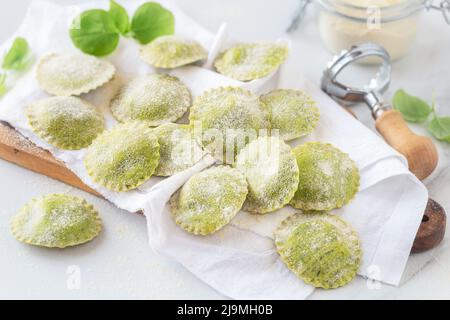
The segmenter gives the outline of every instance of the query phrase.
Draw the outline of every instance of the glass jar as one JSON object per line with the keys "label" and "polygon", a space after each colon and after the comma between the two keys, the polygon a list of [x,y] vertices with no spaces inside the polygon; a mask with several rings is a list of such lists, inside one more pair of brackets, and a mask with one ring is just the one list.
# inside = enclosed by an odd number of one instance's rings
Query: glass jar
{"label": "glass jar", "polygon": [[326,47],[331,51],[336,54],[354,45],[369,42],[374,42],[384,47],[389,53],[393,60],[397,59],[406,55],[411,48],[417,34],[421,14],[425,11],[426,4],[426,0],[315,0],[318,27],[322,39]]}

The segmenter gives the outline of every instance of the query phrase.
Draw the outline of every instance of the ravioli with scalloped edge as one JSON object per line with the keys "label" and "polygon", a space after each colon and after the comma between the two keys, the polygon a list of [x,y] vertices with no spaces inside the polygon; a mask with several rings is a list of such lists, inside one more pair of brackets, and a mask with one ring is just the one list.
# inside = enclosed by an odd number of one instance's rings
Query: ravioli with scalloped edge
{"label": "ravioli with scalloped edge", "polygon": [[105,132],[98,137],[94,141],[88,148],[83,160],[87,172],[94,182],[110,190],[117,191],[126,191],[134,189],[146,182],[154,173],[160,158],[158,138],[153,133],[151,129],[141,122],[132,122],[124,124],[120,124]]}
{"label": "ravioli with scalloped edge", "polygon": [[282,260],[293,273],[307,283],[319,288],[331,289],[343,286],[350,282],[356,275],[361,263],[361,249],[358,234],[347,222],[337,216],[324,213],[313,213],[307,214],[297,213],[283,221],[275,232],[275,245]]}
{"label": "ravioli with scalloped edge", "polygon": [[53,194],[33,199],[20,209],[13,217],[11,221],[11,231],[16,239],[27,244],[52,248],[63,248],[77,245],[85,243],[93,239],[100,233],[102,226],[98,213],[91,204],[87,203],[84,199],[74,196],[59,194]]}
{"label": "ravioli with scalloped edge", "polygon": [[243,43],[235,46],[218,55],[214,63],[216,70],[220,73],[224,75],[240,81],[250,81],[265,77],[277,70],[282,63],[286,60],[289,50],[286,44],[276,43]]}
{"label": "ravioli with scalloped edge", "polygon": [[99,59],[91,56],[78,53],[74,54],[73,53],[67,54],[50,54],[42,58],[39,63],[37,69],[37,79],[40,87],[49,94],[57,96],[78,96],[89,92],[102,86],[111,80],[116,72],[116,68],[108,61]]}
{"label": "ravioli with scalloped edge", "polygon": [[70,150],[78,150],[89,146],[92,142],[104,129],[104,120],[102,114],[97,111],[94,106],[79,98],[75,97],[51,97],[34,102],[26,108],[26,114],[30,125],[35,133],[40,137],[49,143],[61,149]]}
{"label": "ravioli with scalloped edge", "polygon": [[270,121],[272,130],[275,129],[279,130],[280,137],[284,140],[291,140],[302,137],[312,132],[316,127],[318,123],[320,115],[320,112],[316,105],[316,102],[310,97],[300,90],[284,89],[276,89],[260,97],[262,104],[266,109],[269,114]]}
{"label": "ravioli with scalloped edge", "polygon": [[202,142],[204,147],[213,154],[214,157],[226,163],[233,163],[235,155],[250,141],[255,139],[260,134],[260,130],[268,130],[269,124],[267,114],[263,108],[257,96],[250,91],[239,87],[220,87],[205,91],[204,93],[196,98],[190,112],[189,118],[191,126],[195,127],[201,125],[203,132]]}
{"label": "ravioli with scalloped edge", "polygon": [[308,142],[293,149],[299,169],[299,183],[297,191],[291,201],[291,205],[296,208],[308,211],[328,211],[333,209],[342,207],[353,199],[359,188],[360,174],[355,162],[345,153],[328,143],[316,142]]}
{"label": "ravioli with scalloped edge", "polygon": [[177,78],[169,75],[161,74],[152,74],[139,77],[133,80],[128,84],[121,88],[111,103],[111,110],[115,118],[120,122],[141,121],[145,121],[151,126],[158,126],[167,123],[176,121],[183,116],[191,105],[191,93],[184,83]]}
{"label": "ravioli with scalloped edge", "polygon": [[191,167],[199,161],[205,154],[199,143],[195,138],[192,131],[189,126],[180,124],[168,123],[153,129],[153,133],[157,136],[160,147],[160,159],[158,167],[156,168],[155,175],[160,176],[170,176],[187,169]]}
{"label": "ravioli with scalloped edge", "polygon": [[172,196],[170,203],[172,214],[176,223],[186,231],[196,235],[207,235],[215,232],[222,228],[230,222],[241,209],[247,194],[247,184],[244,176],[237,170],[227,166],[218,166],[203,171],[194,175],[185,183],[183,187]]}
{"label": "ravioli with scalloped edge", "polygon": [[275,137],[261,137],[252,141],[244,148],[240,152],[236,158],[236,168],[243,173],[247,180],[249,192],[244,206],[244,210],[254,213],[262,214],[274,211],[283,207],[290,202],[297,189],[299,181],[299,171],[295,157],[290,147],[286,143]]}
{"label": "ravioli with scalloped edge", "polygon": [[207,52],[197,41],[183,37],[172,35],[159,37],[147,45],[143,46],[140,51],[140,56],[143,61],[157,68],[166,68],[170,69],[190,64],[203,60],[207,58]]}

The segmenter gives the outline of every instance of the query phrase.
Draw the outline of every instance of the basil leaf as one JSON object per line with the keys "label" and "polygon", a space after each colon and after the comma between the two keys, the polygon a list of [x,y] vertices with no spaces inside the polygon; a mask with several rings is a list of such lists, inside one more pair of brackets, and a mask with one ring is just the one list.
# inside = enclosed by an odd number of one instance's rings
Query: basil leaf
{"label": "basil leaf", "polygon": [[70,36],[75,46],[85,53],[96,56],[104,56],[113,52],[118,45],[120,36],[119,31],[115,24],[113,19],[106,10],[94,9],[83,12],[76,18],[74,20],[70,29]]}
{"label": "basil leaf", "polygon": [[395,94],[393,100],[393,108],[401,113],[406,120],[412,122],[424,122],[428,117],[432,111],[432,109],[428,103],[417,97],[412,96],[408,94],[403,90],[398,90]]}
{"label": "basil leaf", "polygon": [[2,74],[0,74],[0,96],[2,96],[6,91],[6,74],[4,73]]}
{"label": "basil leaf", "polygon": [[436,139],[450,143],[450,117],[437,117],[435,114],[430,122],[427,127],[429,131]]}
{"label": "basil leaf", "polygon": [[29,57],[29,46],[27,42],[24,38],[16,38],[11,47],[5,56],[3,61],[2,68],[6,70],[22,70],[27,67],[30,60]]}
{"label": "basil leaf", "polygon": [[147,2],[140,6],[136,11],[132,19],[131,28],[132,36],[142,44],[146,44],[158,37],[164,35],[170,35],[174,33],[174,17],[172,13],[157,3],[153,2]]}
{"label": "basil leaf", "polygon": [[112,0],[110,2],[110,6],[109,13],[113,20],[117,28],[122,35],[126,35],[129,30],[130,25],[129,24],[129,17],[127,11],[120,5],[116,2],[116,1]]}

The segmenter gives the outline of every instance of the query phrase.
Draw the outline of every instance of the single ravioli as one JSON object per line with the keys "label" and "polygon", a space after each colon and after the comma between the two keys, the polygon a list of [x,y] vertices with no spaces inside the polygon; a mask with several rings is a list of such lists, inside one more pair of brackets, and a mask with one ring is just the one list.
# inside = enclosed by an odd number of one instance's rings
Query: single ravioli
{"label": "single ravioli", "polygon": [[228,224],[241,209],[247,194],[247,184],[244,176],[237,170],[227,166],[220,166],[207,169],[192,176],[180,190],[172,196],[170,203],[173,217],[178,225],[185,230],[196,235],[205,235],[213,233]]}
{"label": "single ravioli", "polygon": [[355,277],[361,263],[361,251],[359,238],[357,232],[344,220],[336,216],[324,213],[313,213],[307,214],[297,213],[283,221],[275,232],[275,245],[282,260],[292,272],[307,283],[319,288],[332,289],[346,285]]}
{"label": "single ravioli", "polygon": [[159,162],[160,157],[158,139],[144,123],[138,122],[132,122],[124,124],[120,124],[106,131],[95,140],[87,150],[83,160],[88,173],[93,181],[113,191],[126,191],[134,189],[146,182],[153,174]]}
{"label": "single ravioli", "polygon": [[215,60],[214,65],[217,71],[222,74],[240,81],[249,81],[265,77],[275,71],[287,58],[289,51],[288,47],[284,44],[274,43],[251,43],[247,44],[239,44],[220,54]]}
{"label": "single ravioli", "polygon": [[259,213],[261,214],[271,212],[281,208],[290,202],[296,192],[299,182],[299,171],[295,157],[291,149],[287,144],[275,137],[261,137],[249,143],[245,148],[243,148],[236,158],[236,168],[243,173],[247,180],[249,192],[244,206],[244,210],[254,213]]}
{"label": "single ravioli", "polygon": [[202,141],[203,145],[212,153],[214,157],[225,163],[233,163],[235,155],[250,141],[255,139],[260,133],[260,130],[267,130],[269,127],[268,117],[257,96],[249,91],[239,87],[219,87],[207,91],[195,99],[189,117],[191,125],[195,128],[201,126],[203,134]]}
{"label": "single ravioli", "polygon": [[163,74],[152,74],[137,78],[132,81],[121,89],[111,103],[111,109],[113,114],[116,119],[122,122],[126,122],[138,120],[145,121],[151,126],[158,126],[162,124],[176,121],[183,116],[191,105],[191,96],[190,91],[178,78]]}
{"label": "single ravioli", "polygon": [[277,129],[281,138],[284,140],[292,140],[306,135],[312,132],[316,127],[319,121],[320,113],[315,101],[303,92],[298,90],[286,89],[277,89],[259,97],[262,103],[269,114],[270,121],[272,130]]}
{"label": "single ravioli", "polygon": [[41,59],[37,68],[37,79],[40,87],[48,93],[52,95],[61,96],[76,96],[87,93],[100,87],[112,79],[116,71],[115,67],[110,62],[86,55],[77,53],[75,54],[50,54]]}
{"label": "single ravioli", "polygon": [[153,133],[157,136],[160,147],[160,159],[158,167],[156,168],[155,175],[160,176],[170,176],[187,169],[191,167],[199,161],[203,157],[205,153],[197,140],[193,135],[193,133],[189,126],[180,124],[168,123],[153,129]]}
{"label": "single ravioli", "polygon": [[33,199],[24,206],[13,217],[11,221],[11,231],[15,238],[20,241],[28,244],[53,248],[63,248],[78,245],[90,241],[100,233],[102,226],[98,213],[93,206],[89,204],[83,199],[74,196],[58,194],[52,194],[42,197]]}
{"label": "single ravioli", "polygon": [[360,177],[358,168],[355,163],[349,156],[330,144],[318,142],[310,142],[293,148],[299,169],[299,182],[298,189],[294,197],[291,201],[291,205],[296,208],[308,211],[328,211],[335,208],[339,208],[346,204],[354,197],[358,190]]}
{"label": "single ravioli", "polygon": [[34,102],[26,108],[26,114],[33,131],[40,137],[49,143],[61,149],[70,150],[78,150],[89,146],[92,142],[104,129],[104,120],[102,114],[97,111],[94,106],[79,98],[75,97],[51,97]]}
{"label": "single ravioli", "polygon": [[155,67],[162,68],[174,68],[182,66],[206,59],[207,57],[207,52],[199,43],[191,39],[184,38],[179,36],[170,35],[168,36],[163,36],[159,37],[147,45],[142,47],[140,53],[141,59],[145,62]]}

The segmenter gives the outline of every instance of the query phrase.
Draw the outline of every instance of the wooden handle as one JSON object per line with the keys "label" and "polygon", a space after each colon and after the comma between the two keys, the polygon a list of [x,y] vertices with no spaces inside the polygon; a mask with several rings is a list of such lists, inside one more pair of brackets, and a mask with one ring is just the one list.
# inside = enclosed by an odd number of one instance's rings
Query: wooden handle
{"label": "wooden handle", "polygon": [[417,135],[411,131],[399,112],[394,110],[388,110],[381,114],[381,115],[376,121],[376,128],[384,138],[392,147],[405,156],[408,161],[410,171],[414,174],[421,180],[425,179],[433,172],[437,165],[438,161],[438,152],[432,140],[427,137]]}

